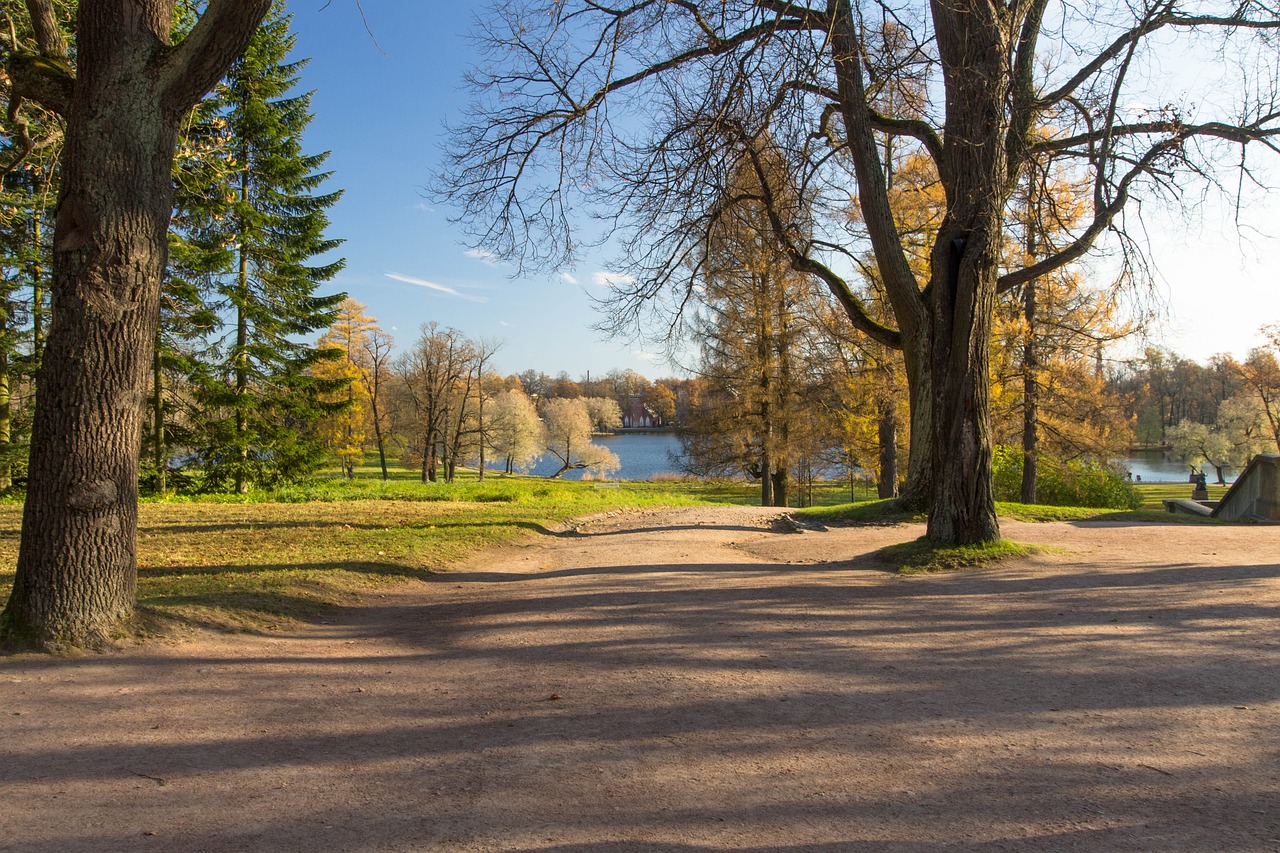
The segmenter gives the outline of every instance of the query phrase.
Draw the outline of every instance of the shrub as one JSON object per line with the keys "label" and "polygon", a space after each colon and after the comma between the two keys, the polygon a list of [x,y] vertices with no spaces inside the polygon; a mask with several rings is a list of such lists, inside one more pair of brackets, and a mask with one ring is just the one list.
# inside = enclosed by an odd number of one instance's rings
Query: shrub
{"label": "shrub", "polygon": [[[1126,509],[1138,509],[1142,502],[1139,492],[1119,471],[1107,464],[1079,459],[1064,461],[1048,454],[1041,454],[1038,465],[1037,502],[1046,505]],[[1021,501],[1021,485],[1023,458],[1022,449],[1006,446],[997,446],[994,451],[993,463],[996,500],[1016,502]]]}

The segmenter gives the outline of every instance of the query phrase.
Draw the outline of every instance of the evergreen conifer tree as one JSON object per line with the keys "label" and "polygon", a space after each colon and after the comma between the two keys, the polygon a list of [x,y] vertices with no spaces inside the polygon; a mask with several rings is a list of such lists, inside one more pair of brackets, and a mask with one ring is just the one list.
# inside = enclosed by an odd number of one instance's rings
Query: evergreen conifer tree
{"label": "evergreen conifer tree", "polygon": [[310,120],[310,93],[291,94],[306,60],[290,60],[295,41],[282,1],[277,3],[241,58],[213,96],[217,114],[225,118],[228,140],[225,179],[210,185],[186,235],[190,250],[188,264],[201,253],[210,258],[228,249],[227,262],[211,277],[228,327],[216,347],[217,356],[195,373],[203,436],[202,458],[208,488],[232,487],[238,492],[306,475],[323,460],[325,452],[308,427],[335,404],[321,401],[345,380],[324,379],[309,369],[334,354],[302,340],[330,323],[345,294],[318,295],[316,290],[342,268],[344,261],[314,262],[342,242],[325,236],[329,209],[342,194],[318,192],[330,173],[319,171],[328,154],[303,154],[300,137]]}
{"label": "evergreen conifer tree", "polygon": [[[227,121],[217,98],[209,97],[196,106],[183,127],[174,163],[175,204],[169,235],[168,263],[162,284],[147,416],[143,429],[140,486],[164,497],[172,472],[184,485],[190,478],[184,471],[170,471],[173,448],[190,448],[199,444],[199,437],[194,430],[192,376],[212,352],[210,340],[221,327],[215,291],[219,273],[231,267],[234,257],[230,246],[205,243],[202,239],[207,223],[228,217],[233,197],[227,188],[234,167],[228,154],[232,141]],[[189,11],[179,13],[175,28],[188,29],[194,22]]]}

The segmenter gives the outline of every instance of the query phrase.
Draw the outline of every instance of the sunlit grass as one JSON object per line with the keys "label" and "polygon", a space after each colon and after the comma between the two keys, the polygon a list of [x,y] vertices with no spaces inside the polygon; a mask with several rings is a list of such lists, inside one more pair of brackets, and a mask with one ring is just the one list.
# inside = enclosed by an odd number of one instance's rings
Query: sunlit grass
{"label": "sunlit grass", "polygon": [[[1143,483],[1136,486],[1143,499],[1142,509],[1165,513],[1163,501],[1167,499],[1191,499],[1193,487],[1190,483],[1151,484]],[[1210,483],[1208,487],[1208,500],[1217,501],[1222,499],[1229,487]]]}
{"label": "sunlit grass", "polygon": [[[1165,499],[1190,498],[1191,485],[1179,484],[1137,484],[1137,488],[1143,499],[1140,509],[1132,510],[996,502],[998,517],[1028,522],[1079,521],[1145,522],[1177,524],[1220,524],[1226,522],[1201,516],[1167,513],[1163,503]],[[807,519],[829,523],[894,523],[925,520],[925,515],[903,512],[894,501],[870,500],[865,502],[837,504],[798,510],[797,514]],[[1209,485],[1210,500],[1219,500],[1226,491],[1226,487]]]}
{"label": "sunlit grass", "polygon": [[[661,506],[758,504],[759,484],[743,481],[666,480],[631,482],[563,481],[488,473],[482,482],[474,471],[463,471],[455,484],[422,484],[416,470],[395,466],[385,482],[376,467],[364,466],[353,481],[331,475],[282,489],[248,494],[143,498],[138,539],[139,604],[153,620],[236,630],[268,629],[291,620],[315,620],[385,584],[429,577],[483,547],[509,542],[532,531],[545,531],[572,518],[600,512]],[[999,503],[999,516],[1033,522],[1107,520],[1205,523],[1200,517],[1164,513],[1162,499],[1189,496],[1189,484],[1142,484],[1143,510],[1123,511]],[[816,483],[811,494],[816,506],[796,512],[805,519],[830,523],[893,524],[925,518],[900,511],[891,501],[875,500],[866,484]],[[1023,552],[1003,543],[974,552],[929,550],[926,558],[909,549],[889,555],[907,571],[930,571],[976,564]],[[20,502],[0,503],[0,601],[6,599],[13,582],[21,514]],[[1211,485],[1210,497],[1219,498],[1225,489]]]}
{"label": "sunlit grass", "polygon": [[[320,481],[271,493],[143,501],[139,509],[138,558],[140,608],[152,621],[186,623],[225,629],[267,629],[290,620],[317,618],[377,587],[409,578],[424,579],[481,548],[507,542],[533,531],[547,530],[575,517],[622,509],[716,503],[691,491],[572,482],[486,479],[484,483],[464,481],[451,486],[427,486],[407,481]],[[7,598],[16,562],[21,506],[0,505],[0,597]]]}

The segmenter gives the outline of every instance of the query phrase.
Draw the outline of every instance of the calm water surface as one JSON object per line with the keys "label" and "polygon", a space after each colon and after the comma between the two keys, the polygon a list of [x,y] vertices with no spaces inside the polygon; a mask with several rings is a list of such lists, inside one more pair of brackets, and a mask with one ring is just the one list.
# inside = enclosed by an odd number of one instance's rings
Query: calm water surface
{"label": "calm water surface", "polygon": [[[673,433],[620,433],[612,435],[598,436],[593,440],[612,450],[619,458],[622,469],[611,475],[611,479],[628,480],[650,480],[656,475],[673,473],[677,470],[670,460],[670,454],[678,453],[680,448],[678,438]],[[1136,479],[1152,483],[1171,482],[1186,483],[1190,472],[1188,465],[1165,455],[1161,450],[1139,452],[1119,461],[1128,467]],[[529,472],[537,476],[550,476],[559,466],[555,459],[545,458]],[[583,472],[576,470],[565,473],[564,478],[580,479]],[[1226,471],[1227,482],[1234,481],[1235,471]],[[1206,472],[1212,482],[1215,473],[1210,468]]]}
{"label": "calm water surface", "polygon": [[[1139,451],[1119,461],[1129,468],[1135,479],[1141,477],[1141,482],[1169,483],[1167,482],[1186,483],[1191,472],[1190,466],[1172,457],[1168,456],[1161,450]],[[1224,478],[1228,483],[1233,482],[1238,472],[1233,469],[1224,469]],[[1205,472],[1210,482],[1216,482],[1216,474],[1212,466],[1206,466]]]}
{"label": "calm water surface", "polygon": [[[627,480],[648,480],[659,474],[675,472],[675,467],[670,462],[668,453],[678,453],[680,448],[678,438],[673,433],[621,433],[612,435],[596,436],[593,441],[613,451],[618,457],[621,464],[620,470],[610,475],[610,479]],[[551,476],[559,467],[559,461],[547,455],[529,472],[536,476]],[[564,479],[580,479],[584,471],[574,470],[563,474]]]}

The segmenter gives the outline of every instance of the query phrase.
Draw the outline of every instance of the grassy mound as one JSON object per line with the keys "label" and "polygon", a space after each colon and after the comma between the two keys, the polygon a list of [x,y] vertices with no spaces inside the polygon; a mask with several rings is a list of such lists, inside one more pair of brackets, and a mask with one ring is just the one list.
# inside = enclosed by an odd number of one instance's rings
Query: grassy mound
{"label": "grassy mound", "polygon": [[955,571],[991,566],[1008,559],[1047,551],[1043,547],[1019,543],[1004,539],[989,543],[961,546],[937,546],[922,537],[915,540],[885,547],[874,553],[876,558],[901,574],[918,574]]}

